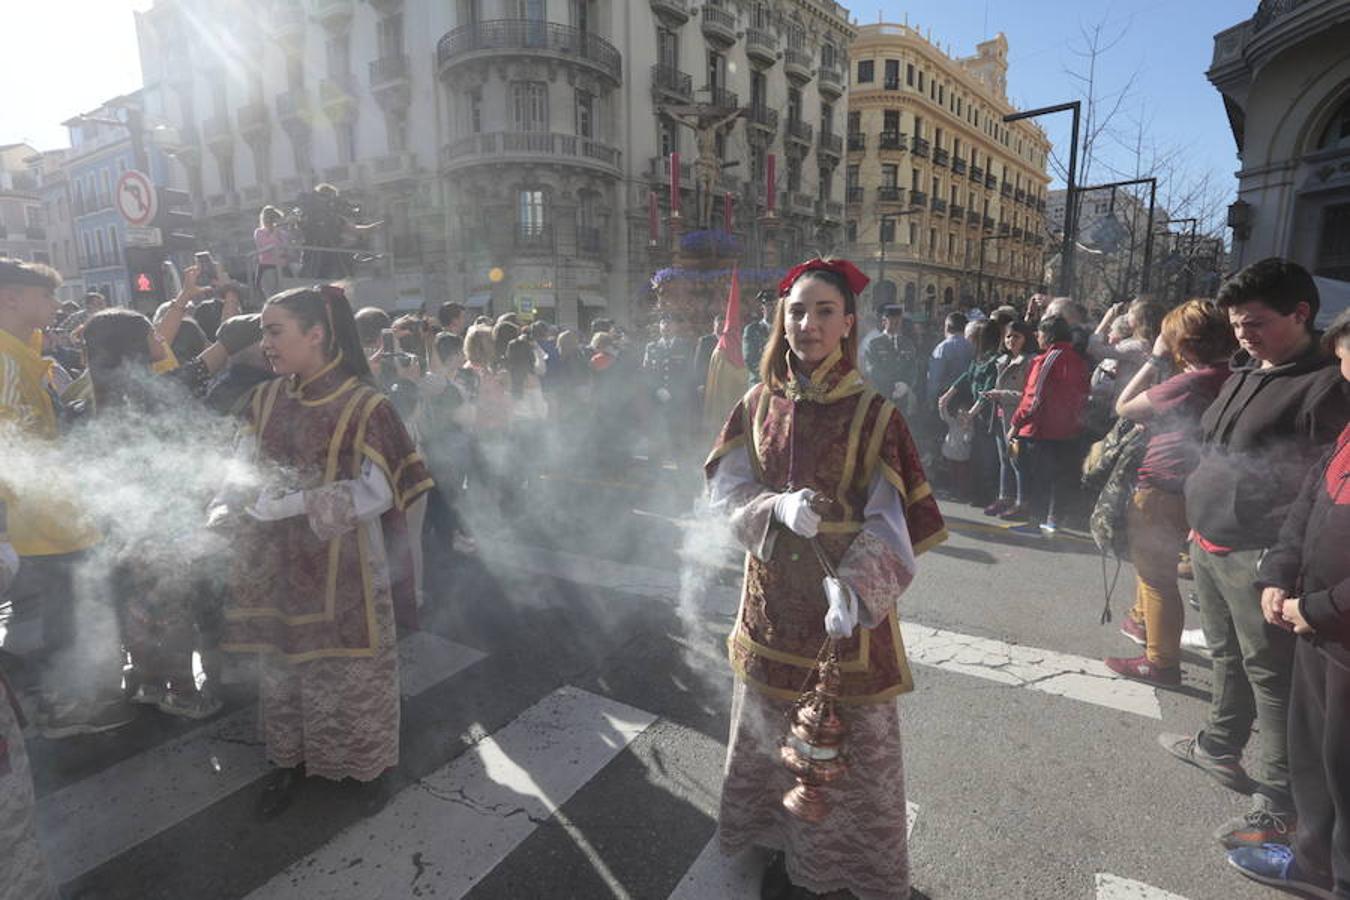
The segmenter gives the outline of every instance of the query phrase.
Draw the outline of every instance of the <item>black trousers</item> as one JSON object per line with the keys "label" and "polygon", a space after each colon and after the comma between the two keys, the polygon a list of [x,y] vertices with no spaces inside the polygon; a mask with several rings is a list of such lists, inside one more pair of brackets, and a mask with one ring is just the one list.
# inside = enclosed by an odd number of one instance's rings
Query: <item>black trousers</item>
{"label": "black trousers", "polygon": [[1289,752],[1292,788],[1299,820],[1294,847],[1299,866],[1307,877],[1329,886],[1334,882],[1335,897],[1350,900],[1350,721],[1350,671],[1332,660],[1307,639],[1299,639],[1296,647],[1289,715]]}
{"label": "black trousers", "polygon": [[1019,462],[1023,475],[1024,494],[1030,521],[1034,523],[1055,522],[1058,509],[1069,492],[1077,475],[1075,463],[1076,442],[1072,440],[1050,440],[1021,438],[1019,442]]}

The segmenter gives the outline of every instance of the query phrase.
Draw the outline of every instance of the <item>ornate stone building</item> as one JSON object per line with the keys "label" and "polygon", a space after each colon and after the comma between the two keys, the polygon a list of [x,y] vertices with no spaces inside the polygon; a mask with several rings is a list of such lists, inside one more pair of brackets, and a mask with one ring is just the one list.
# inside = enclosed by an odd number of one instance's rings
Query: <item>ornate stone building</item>
{"label": "ornate stone building", "polygon": [[1002,116],[1014,111],[1006,98],[1007,42],[1002,34],[977,46],[976,56],[954,59],[906,24],[863,25],[850,51],[853,78],[849,95],[846,183],[847,239],[851,253],[873,275],[875,303],[898,302],[919,318],[940,316],[950,308],[1003,302],[1035,291],[1042,282],[1049,141],[1040,127],[1029,121],[1003,123]]}
{"label": "ornate stone building", "polygon": [[1350,53],[1350,2],[1262,0],[1251,17],[1218,34],[1208,78],[1222,94],[1240,161],[1236,200],[1229,210],[1229,224],[1233,229],[1232,263],[1236,268],[1272,255],[1292,257],[1323,278],[1350,283]]}
{"label": "ornate stone building", "polygon": [[[402,307],[451,298],[493,312],[524,309],[566,325],[602,316],[632,321],[649,300],[648,283],[665,240],[671,152],[680,152],[684,209],[696,208],[695,136],[676,119],[698,105],[744,114],[726,123],[716,145],[722,168],[714,186],[717,225],[730,194],[732,228],[756,251],[768,239],[759,222],[769,207],[767,178],[774,170],[772,235],[781,257],[835,246],[842,232],[842,134],[846,48],[854,33],[843,8],[831,0],[706,0],[386,0],[159,0],[138,19],[147,90],[164,97],[162,116],[182,130],[177,156],[187,168],[206,235],[235,259],[246,260],[254,221],[263,202],[288,201],[320,181],[332,182],[386,224],[375,248],[383,254],[377,271],[360,286],[361,300]],[[649,227],[651,194],[658,194],[660,233],[654,249]]]}

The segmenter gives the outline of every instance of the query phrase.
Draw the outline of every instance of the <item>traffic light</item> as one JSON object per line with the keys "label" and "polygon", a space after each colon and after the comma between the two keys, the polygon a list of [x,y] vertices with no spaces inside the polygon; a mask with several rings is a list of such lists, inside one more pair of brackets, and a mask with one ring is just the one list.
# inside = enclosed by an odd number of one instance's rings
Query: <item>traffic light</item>
{"label": "traffic light", "polygon": [[144,311],[148,309],[152,311],[168,298],[163,276],[163,261],[166,257],[164,251],[159,248],[127,247],[125,252],[130,284],[130,294],[134,308]]}
{"label": "traffic light", "polygon": [[190,196],[186,191],[160,187],[158,191],[158,211],[154,224],[162,231],[164,244],[167,249],[188,251],[196,249],[196,239],[193,231],[194,221]]}

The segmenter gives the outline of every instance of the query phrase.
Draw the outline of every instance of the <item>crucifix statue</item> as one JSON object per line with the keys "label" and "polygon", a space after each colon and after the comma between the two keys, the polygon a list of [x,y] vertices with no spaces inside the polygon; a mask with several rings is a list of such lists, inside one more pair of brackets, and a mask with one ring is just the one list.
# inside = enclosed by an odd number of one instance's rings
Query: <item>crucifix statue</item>
{"label": "crucifix statue", "polygon": [[711,228],[713,203],[717,182],[722,166],[722,161],[717,152],[717,138],[724,130],[729,131],[736,121],[745,111],[737,108],[726,114],[724,107],[704,106],[680,106],[666,108],[672,119],[694,131],[698,144],[698,154],[694,166],[696,182],[700,192],[697,226],[702,229]]}

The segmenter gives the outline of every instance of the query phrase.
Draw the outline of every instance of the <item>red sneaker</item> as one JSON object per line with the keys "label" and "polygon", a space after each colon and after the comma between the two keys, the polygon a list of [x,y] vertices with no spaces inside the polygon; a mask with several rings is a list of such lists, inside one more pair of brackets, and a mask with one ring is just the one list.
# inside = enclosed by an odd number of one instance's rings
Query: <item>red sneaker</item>
{"label": "red sneaker", "polygon": [[1122,634],[1136,643],[1141,646],[1147,646],[1146,628],[1144,623],[1138,621],[1128,614],[1123,621],[1120,630]]}
{"label": "red sneaker", "polygon": [[1180,666],[1160,667],[1148,660],[1146,656],[1130,658],[1108,657],[1103,662],[1112,671],[1124,677],[1162,687],[1176,687],[1181,685],[1181,673]]}

